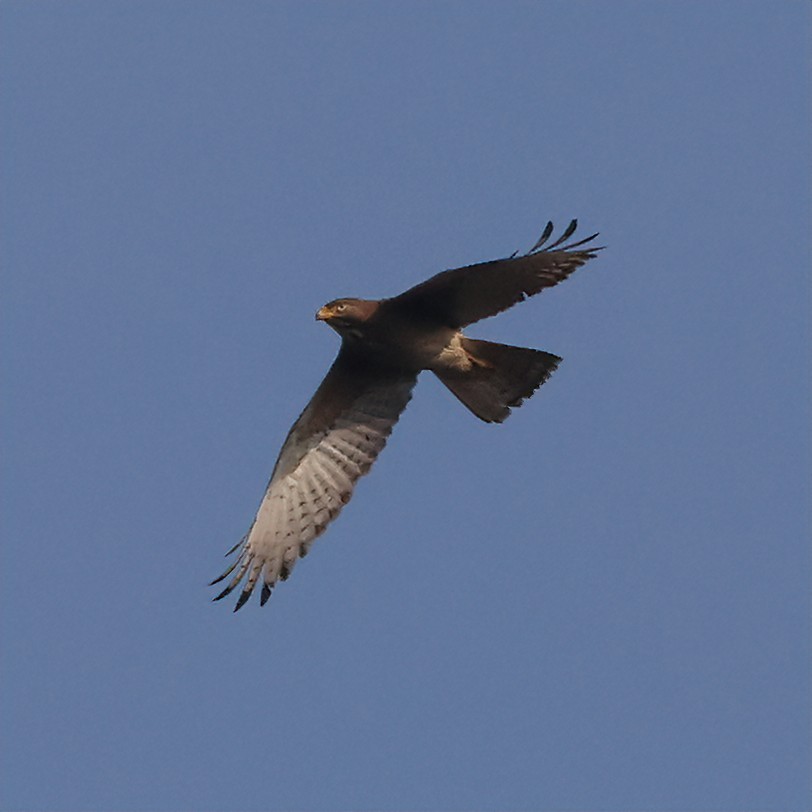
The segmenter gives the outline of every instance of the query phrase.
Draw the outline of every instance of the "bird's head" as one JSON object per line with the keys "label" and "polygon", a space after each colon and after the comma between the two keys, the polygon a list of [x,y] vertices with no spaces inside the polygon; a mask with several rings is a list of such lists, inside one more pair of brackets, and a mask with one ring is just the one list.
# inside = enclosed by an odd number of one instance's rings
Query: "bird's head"
{"label": "bird's head", "polygon": [[349,334],[360,334],[360,329],[378,307],[378,302],[358,299],[344,298],[331,301],[319,309],[316,314],[316,319],[325,322],[342,335]]}

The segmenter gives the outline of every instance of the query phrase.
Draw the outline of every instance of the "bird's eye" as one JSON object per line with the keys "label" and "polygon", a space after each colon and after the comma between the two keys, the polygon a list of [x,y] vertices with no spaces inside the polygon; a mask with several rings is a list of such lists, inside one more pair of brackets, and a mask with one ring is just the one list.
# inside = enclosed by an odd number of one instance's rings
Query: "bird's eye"
{"label": "bird's eye", "polygon": [[337,304],[335,308],[336,312],[342,312],[346,309],[346,305],[342,303],[338,304]]}

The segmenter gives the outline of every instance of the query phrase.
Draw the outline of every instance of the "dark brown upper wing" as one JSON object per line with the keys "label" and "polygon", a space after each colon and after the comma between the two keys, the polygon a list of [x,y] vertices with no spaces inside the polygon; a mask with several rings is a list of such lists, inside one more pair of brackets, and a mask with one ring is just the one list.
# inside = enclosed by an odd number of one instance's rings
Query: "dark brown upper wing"
{"label": "dark brown upper wing", "polygon": [[299,556],[305,555],[310,546],[350,499],[357,479],[369,470],[410,398],[417,374],[382,368],[359,352],[350,350],[344,345],[330,370],[308,405],[290,430],[251,528],[242,540],[231,552],[239,551],[236,560],[213,584],[236,572],[227,586],[214,600],[224,598],[246,578],[235,611],[247,601],[260,578],[263,582],[261,604],[267,600],[275,583],[287,577]]}
{"label": "dark brown upper wing", "polygon": [[549,246],[545,245],[554,229],[550,221],[538,241],[527,254],[472,265],[443,272],[393,298],[386,301],[386,306],[411,315],[458,328],[503,311],[522,300],[562,281],[588,260],[593,258],[602,247],[584,247],[596,237],[597,233],[573,243],[563,245],[573,234],[577,226],[577,220],[573,220],[562,235]]}

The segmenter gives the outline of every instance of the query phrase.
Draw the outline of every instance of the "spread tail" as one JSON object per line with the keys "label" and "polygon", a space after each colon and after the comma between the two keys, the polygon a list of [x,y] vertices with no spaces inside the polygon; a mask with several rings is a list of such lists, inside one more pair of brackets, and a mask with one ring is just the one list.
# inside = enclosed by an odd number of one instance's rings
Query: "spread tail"
{"label": "spread tail", "polygon": [[512,407],[517,407],[547,380],[562,359],[555,355],[542,351],[462,337],[462,346],[472,362],[471,368],[465,371],[454,369],[434,369],[435,374],[468,409],[485,422],[503,422],[509,415]]}

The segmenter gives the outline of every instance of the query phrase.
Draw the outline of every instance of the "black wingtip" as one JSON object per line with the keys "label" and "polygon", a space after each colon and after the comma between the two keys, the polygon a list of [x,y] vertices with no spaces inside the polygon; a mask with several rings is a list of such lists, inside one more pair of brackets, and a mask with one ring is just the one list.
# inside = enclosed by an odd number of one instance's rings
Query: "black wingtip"
{"label": "black wingtip", "polygon": [[[596,232],[591,235],[569,245],[563,246],[561,250],[571,250],[577,248],[586,244],[598,237],[600,232]],[[602,250],[606,246],[600,246],[594,247],[590,246],[589,251],[597,251]]]}
{"label": "black wingtip", "polygon": [[227,557],[232,554],[246,541],[248,534],[246,534],[231,548],[225,553],[224,557]]}
{"label": "black wingtip", "polygon": [[577,219],[573,219],[559,238],[549,245],[544,250],[551,251],[560,246],[574,233],[577,228],[578,223]]}
{"label": "black wingtip", "polygon": [[216,596],[211,600],[214,602],[218,601],[226,597],[233,589],[233,584],[232,586],[227,587],[223,590]]}
{"label": "black wingtip", "polygon": [[233,568],[230,568],[213,580],[209,582],[208,586],[213,586],[219,583],[229,575]]}
{"label": "black wingtip", "polygon": [[532,253],[543,246],[552,233],[554,227],[552,221],[548,221],[541,235],[537,241],[529,251],[528,253]]}
{"label": "black wingtip", "polygon": [[[541,252],[550,252],[554,251],[569,252],[586,245],[599,236],[599,231],[575,242],[565,244],[574,234],[578,226],[578,218],[572,218],[564,232],[556,240],[548,245],[547,241],[553,232],[553,221],[548,221],[540,238],[528,252],[525,256]],[[607,246],[590,246],[581,250],[591,258],[597,252],[602,250]]]}
{"label": "black wingtip", "polygon": [[262,589],[260,599],[260,606],[264,606],[270,597],[272,592],[272,587],[265,583],[264,582]]}
{"label": "black wingtip", "polygon": [[237,558],[222,574],[209,583],[209,586],[212,586],[220,582],[233,572],[236,567],[240,562],[240,558]]}
{"label": "black wingtip", "polygon": [[250,597],[252,591],[243,591],[240,595],[234,608],[233,612],[238,612],[247,601]]}

